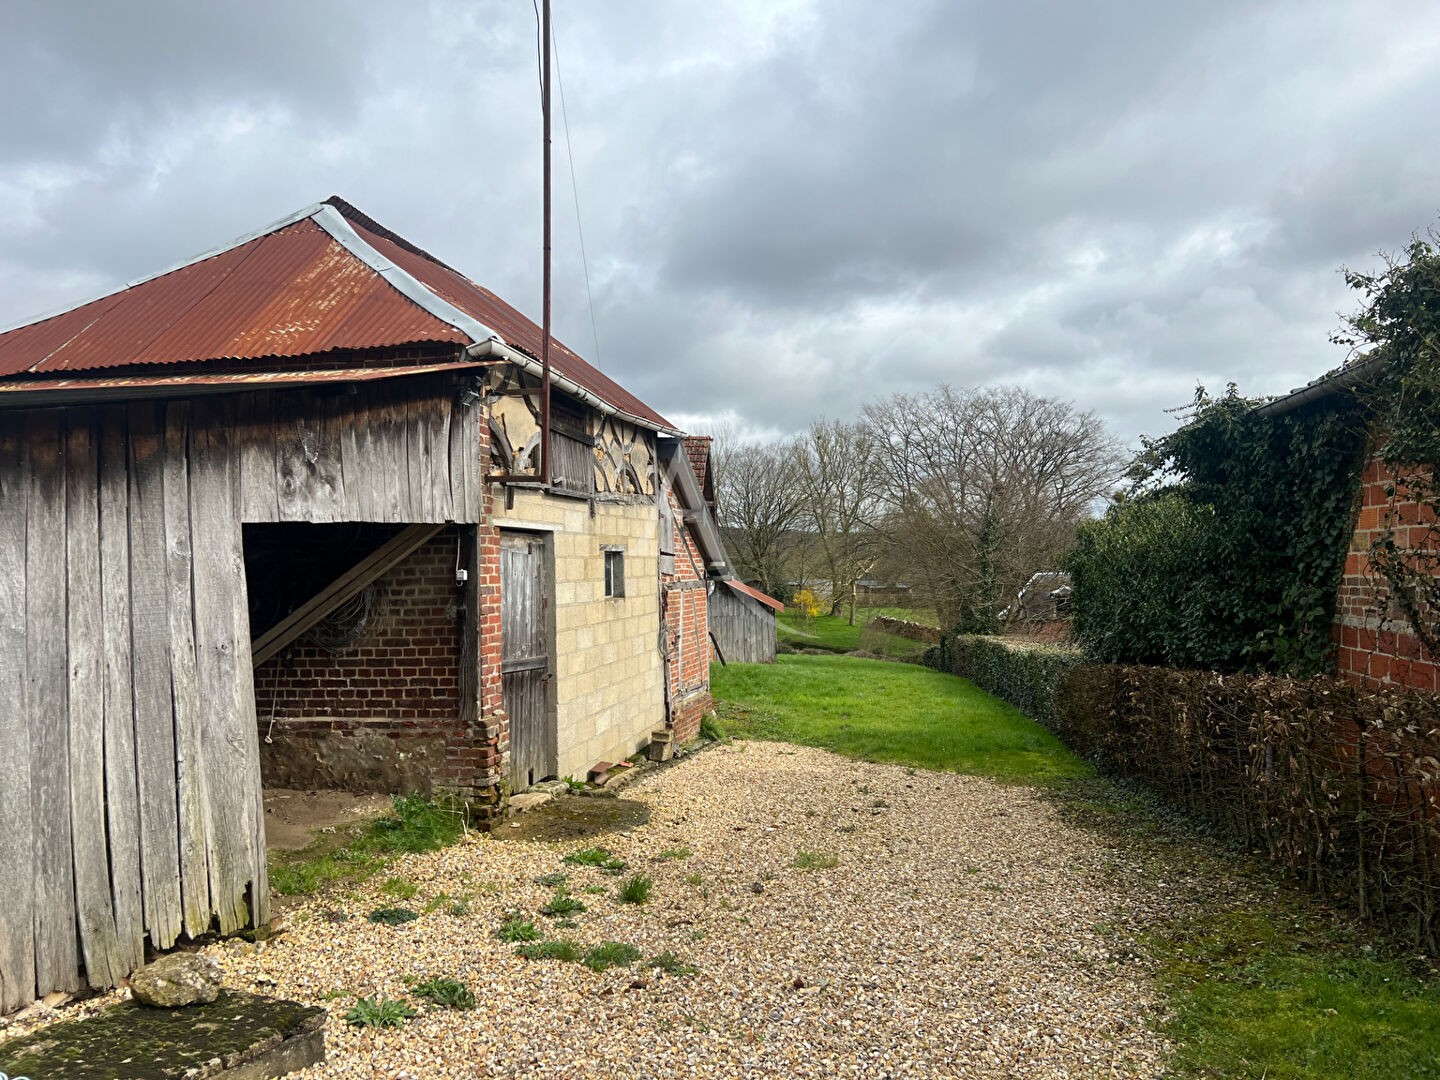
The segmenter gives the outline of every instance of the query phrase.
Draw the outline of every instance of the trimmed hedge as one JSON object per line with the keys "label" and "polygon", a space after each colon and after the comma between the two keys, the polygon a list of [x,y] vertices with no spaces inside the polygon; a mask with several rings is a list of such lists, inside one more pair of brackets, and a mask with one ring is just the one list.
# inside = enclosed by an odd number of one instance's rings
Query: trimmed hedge
{"label": "trimmed hedge", "polygon": [[1132,781],[1248,848],[1261,848],[1318,894],[1347,903],[1381,927],[1432,954],[1440,947],[1440,694],[1394,688],[1372,690],[1330,676],[1305,679],[1138,666],[1086,664],[1071,650],[971,637],[948,641],[929,658],[1019,707],[1108,774]]}
{"label": "trimmed hedge", "polygon": [[1064,674],[1084,661],[1083,655],[1078,651],[1058,645],[1014,641],[986,635],[945,635],[939,646],[926,651],[923,662],[928,666],[966,678],[993,695],[1011,703],[1028,716],[1055,731],[1057,725],[1054,709],[1055,689]]}

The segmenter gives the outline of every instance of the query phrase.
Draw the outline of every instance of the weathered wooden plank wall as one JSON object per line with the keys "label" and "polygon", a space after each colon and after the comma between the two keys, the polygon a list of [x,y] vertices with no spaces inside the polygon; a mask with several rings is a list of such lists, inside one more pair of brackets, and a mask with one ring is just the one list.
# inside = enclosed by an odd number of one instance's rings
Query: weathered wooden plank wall
{"label": "weathered wooden plank wall", "polygon": [[484,502],[478,459],[482,410],[458,406],[450,381],[416,379],[361,387],[355,392],[267,391],[157,403],[0,412],[0,755],[10,768],[0,801],[0,1013],[54,990],[112,986],[142,962],[146,943],[169,949],[182,934],[229,933],[268,919],[268,895],[242,532],[243,521],[473,523]]}
{"label": "weathered wooden plank wall", "polygon": [[718,585],[709,598],[708,611],[711,631],[726,662],[753,663],[768,663],[776,660],[776,620],[772,610],[756,601],[736,594],[723,585]]}
{"label": "weathered wooden plank wall", "polygon": [[480,408],[459,405],[449,381],[416,379],[359,385],[349,394],[261,390],[225,399],[216,420],[232,434],[237,459],[242,519],[249,523],[288,522],[478,523],[483,493],[478,463]]}

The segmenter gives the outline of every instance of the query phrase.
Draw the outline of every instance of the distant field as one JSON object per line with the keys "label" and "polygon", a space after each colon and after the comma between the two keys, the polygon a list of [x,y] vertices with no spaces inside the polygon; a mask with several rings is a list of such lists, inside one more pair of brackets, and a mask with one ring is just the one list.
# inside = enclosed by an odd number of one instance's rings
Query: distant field
{"label": "distant field", "polygon": [[792,607],[778,616],[777,631],[780,643],[795,648],[815,648],[840,653],[852,652],[860,649],[898,659],[909,659],[922,652],[925,646],[909,639],[867,628],[870,621],[879,616],[906,620],[930,626],[938,625],[934,612],[917,609],[894,607],[857,608],[855,626],[850,626],[847,616],[822,615],[808,621],[797,618]]}

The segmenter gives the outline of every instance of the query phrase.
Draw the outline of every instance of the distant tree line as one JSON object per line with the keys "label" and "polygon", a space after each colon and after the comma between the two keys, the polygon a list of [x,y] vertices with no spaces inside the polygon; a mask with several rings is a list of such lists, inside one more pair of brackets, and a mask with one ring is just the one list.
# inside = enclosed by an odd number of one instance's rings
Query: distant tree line
{"label": "distant tree line", "polygon": [[1067,403],[1014,388],[957,389],[944,385],[926,393],[895,396],[865,405],[856,420],[818,420],[797,437],[766,443],[740,442],[722,435],[715,443],[714,462],[719,514],[741,574],[784,599],[792,582],[815,582],[827,589],[833,612],[853,611],[860,582],[869,579],[909,585],[910,606],[934,609],[944,625],[972,630],[994,629],[999,613],[1035,571],[1053,569],[1074,541],[1075,530],[1123,473],[1126,457],[1099,417]]}

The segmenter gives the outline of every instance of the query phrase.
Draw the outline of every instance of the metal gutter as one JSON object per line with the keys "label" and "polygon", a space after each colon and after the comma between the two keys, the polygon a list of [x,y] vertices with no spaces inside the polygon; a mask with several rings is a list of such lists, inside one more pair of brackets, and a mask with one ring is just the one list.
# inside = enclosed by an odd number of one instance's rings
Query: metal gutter
{"label": "metal gutter", "polygon": [[308,385],[365,382],[420,375],[473,370],[487,366],[484,362],[472,360],[457,361],[406,367],[370,368],[339,368],[207,374],[163,375],[49,379],[18,382],[0,382],[0,408],[37,406],[41,407],[89,401],[146,398],[173,391],[175,395],[203,394]]}
{"label": "metal gutter", "polygon": [[1253,409],[1253,414],[1259,416],[1275,416],[1287,414],[1307,404],[1333,396],[1362,382],[1382,365],[1384,358],[1373,353],[1360,361]]}
{"label": "metal gutter", "polygon": [[677,488],[686,509],[685,520],[695,525],[702,551],[706,559],[707,568],[713,576],[724,577],[729,575],[729,561],[727,552],[717,526],[705,502],[682,442],[678,439],[659,439],[657,448],[661,458],[668,467],[667,476]]}

